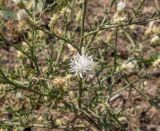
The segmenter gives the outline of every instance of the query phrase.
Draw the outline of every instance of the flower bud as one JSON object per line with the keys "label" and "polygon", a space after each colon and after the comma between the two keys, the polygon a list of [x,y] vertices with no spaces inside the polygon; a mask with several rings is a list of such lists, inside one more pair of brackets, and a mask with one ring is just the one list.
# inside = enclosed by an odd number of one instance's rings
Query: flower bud
{"label": "flower bud", "polygon": [[61,119],[56,119],[55,123],[57,126],[61,126],[65,124],[63,120]]}
{"label": "flower bud", "polygon": [[18,99],[22,99],[23,97],[21,92],[17,92],[16,95],[17,100]]}
{"label": "flower bud", "polygon": [[155,69],[159,67],[160,67],[160,57],[156,59],[153,63],[154,64],[152,64]]}
{"label": "flower bud", "polygon": [[18,58],[22,58],[24,55],[21,51],[17,51],[17,56]]}
{"label": "flower bud", "polygon": [[157,36],[155,36],[151,39],[151,43],[154,44],[158,43],[160,41],[160,37],[156,35]]}
{"label": "flower bud", "polygon": [[21,10],[18,10],[17,14],[17,18],[20,22],[20,20],[24,20],[28,19],[28,14],[24,9],[19,9]]}
{"label": "flower bud", "polygon": [[126,3],[122,1],[120,1],[117,5],[117,12],[121,12],[125,9],[126,5]]}
{"label": "flower bud", "polygon": [[82,18],[81,19],[82,13],[81,9],[77,14],[76,17],[76,21],[79,22],[80,22]]}

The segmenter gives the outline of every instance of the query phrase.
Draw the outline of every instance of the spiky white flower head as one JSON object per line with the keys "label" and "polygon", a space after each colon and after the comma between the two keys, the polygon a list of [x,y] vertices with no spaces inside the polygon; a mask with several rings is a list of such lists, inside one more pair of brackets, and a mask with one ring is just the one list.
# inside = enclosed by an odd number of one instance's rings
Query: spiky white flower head
{"label": "spiky white flower head", "polygon": [[84,74],[90,73],[90,72],[94,70],[95,66],[95,62],[93,60],[92,56],[88,56],[85,52],[83,47],[82,51],[82,55],[81,56],[78,52],[74,57],[75,58],[71,60],[70,63],[70,69],[71,73],[75,73],[75,75],[78,75],[82,78]]}
{"label": "spiky white flower head", "polygon": [[17,14],[17,18],[19,21],[22,20],[26,20],[28,17],[28,13],[23,9],[19,9],[21,10],[18,10]]}
{"label": "spiky white flower head", "polygon": [[121,0],[117,5],[117,12],[121,12],[125,9],[126,5],[126,3],[125,2]]}

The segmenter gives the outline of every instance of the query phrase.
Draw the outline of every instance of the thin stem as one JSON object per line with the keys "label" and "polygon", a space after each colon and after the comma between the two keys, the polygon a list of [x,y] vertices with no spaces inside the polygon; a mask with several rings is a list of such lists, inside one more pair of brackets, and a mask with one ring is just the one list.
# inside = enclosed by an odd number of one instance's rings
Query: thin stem
{"label": "thin stem", "polygon": [[[70,13],[69,16],[66,16],[65,31],[64,30],[65,33],[64,34],[66,38],[67,32],[67,27],[71,19],[72,14],[73,10],[72,9]],[[60,57],[62,53],[64,47],[65,41],[62,42],[59,52],[58,51],[58,55],[56,61],[56,63],[57,65],[60,59]],[[72,7],[73,9],[73,7],[75,3],[75,1],[73,1],[72,3]],[[68,19],[67,20],[67,18],[68,18]]]}
{"label": "thin stem", "polygon": [[118,26],[115,31],[115,40],[114,53],[114,71],[116,71],[117,63],[117,50],[118,36]]}
{"label": "thin stem", "polygon": [[40,17],[50,8],[51,8],[57,4],[57,0],[56,2],[51,3],[53,4],[48,5],[48,7],[47,7],[43,10],[39,16]]}
{"label": "thin stem", "polygon": [[93,41],[94,40],[98,33],[99,32],[95,33],[92,37],[88,42],[85,48],[86,51],[87,49]]}
{"label": "thin stem", "polygon": [[139,79],[136,80],[131,82],[127,85],[119,90],[117,92],[113,93],[111,97],[112,97],[124,90],[130,87],[131,85],[140,81]]}
{"label": "thin stem", "polygon": [[16,88],[26,90],[34,93],[42,96],[47,96],[47,94],[44,94],[40,92],[29,87],[17,82],[18,81],[14,81],[10,79],[6,79],[8,80],[4,80],[0,81],[0,83],[7,84],[14,86]]}
{"label": "thin stem", "polygon": [[[84,0],[83,7],[83,11],[81,23],[81,31],[80,42],[79,49],[81,52],[82,45],[83,47],[83,43],[84,37],[83,39],[84,29],[84,25],[86,12],[87,2],[89,0]],[[83,82],[82,78],[80,78],[79,83],[79,95],[78,104],[80,110],[81,108],[82,100],[83,86]]]}
{"label": "thin stem", "polygon": [[37,76],[41,75],[41,71],[39,65],[38,66],[38,61],[35,50],[36,46],[35,48],[35,42],[34,44],[35,41],[36,33],[35,29],[33,29],[32,34],[32,42],[31,40],[32,45],[30,46],[31,58],[31,59],[35,66],[37,72]]}
{"label": "thin stem", "polygon": [[[66,128],[72,129],[85,128],[85,126],[83,125],[79,125],[71,126],[67,127],[69,126],[58,126],[58,127],[53,124],[45,124],[41,123],[43,124],[36,123],[32,123],[27,126],[29,127],[34,127],[41,128],[45,128],[60,129],[68,129]],[[15,121],[11,122],[13,121],[0,121],[0,125],[12,127],[17,126],[22,126],[22,123],[18,122],[13,122]]]}
{"label": "thin stem", "polygon": [[79,49],[80,51],[83,45],[84,36],[83,38],[84,31],[84,26],[85,20],[86,10],[87,4],[87,0],[84,0],[83,9],[82,17],[81,24],[81,30],[80,43]]}
{"label": "thin stem", "polygon": [[[115,74],[117,67],[117,50],[118,36],[118,26],[115,31],[115,39],[114,52],[114,68],[112,74],[113,76]],[[112,92],[112,89],[114,84],[114,80],[112,80],[112,83],[109,87],[109,93],[111,96]],[[112,77],[112,79],[113,79],[113,78]]]}
{"label": "thin stem", "polygon": [[124,33],[130,42],[133,46],[136,46],[136,44],[130,35],[127,31],[123,30]]}
{"label": "thin stem", "polygon": [[[112,0],[112,1],[108,10],[107,11],[107,12],[103,19],[101,23],[101,26],[103,26],[103,24],[104,24],[107,17],[111,9],[114,4],[114,2],[117,0]],[[93,36],[88,42],[85,48],[85,51],[93,41],[97,35],[98,33],[97,31]]]}
{"label": "thin stem", "polygon": [[27,20],[27,22],[28,22],[31,27],[32,25],[32,27],[42,31],[52,36],[53,37],[55,37],[66,42],[67,43],[68,43],[72,44],[73,43],[69,40],[63,37],[58,35],[53,32],[51,32],[47,30],[42,27],[38,26],[37,24],[30,20]]}
{"label": "thin stem", "polygon": [[155,21],[160,19],[160,17],[152,19],[151,19],[139,21],[135,21],[128,23],[123,24],[121,23],[119,24],[107,25],[108,24],[101,26],[95,30],[90,32],[83,36],[84,38],[89,36],[92,35],[93,35],[98,32],[109,29],[113,28],[122,27],[133,25],[136,25],[147,24],[152,21]]}
{"label": "thin stem", "polygon": [[45,94],[33,89],[32,88],[27,86],[24,84],[20,83],[17,81],[15,81],[11,79],[7,76],[5,74],[1,69],[0,71],[1,76],[2,74],[2,79],[1,77],[0,83],[7,84],[14,86],[16,88],[26,90],[37,94],[42,96],[46,96],[48,94]]}
{"label": "thin stem", "polygon": [[101,23],[101,26],[104,24],[107,17],[110,11],[114,4],[116,0],[112,0],[108,10],[107,11],[107,12],[104,17]]}
{"label": "thin stem", "polygon": [[80,78],[79,83],[79,95],[78,104],[80,110],[82,106],[82,100],[83,86],[83,82],[82,78]]}

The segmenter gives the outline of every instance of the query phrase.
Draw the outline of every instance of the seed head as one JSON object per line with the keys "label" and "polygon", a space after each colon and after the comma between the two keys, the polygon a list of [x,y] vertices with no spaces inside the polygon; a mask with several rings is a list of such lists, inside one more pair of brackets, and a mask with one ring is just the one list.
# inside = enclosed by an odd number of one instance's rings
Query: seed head
{"label": "seed head", "polygon": [[71,76],[69,75],[68,75],[64,77],[59,76],[54,78],[52,81],[53,84],[56,88],[57,86],[57,90],[59,88],[60,89],[61,88],[66,89],[68,86]]}
{"label": "seed head", "polygon": [[156,68],[160,67],[160,57],[158,58],[154,61],[152,65],[153,65],[154,69],[158,69]]}
{"label": "seed head", "polygon": [[133,72],[136,66],[137,62],[135,61],[131,61],[133,62],[129,61],[127,62],[126,60],[118,69],[118,71],[122,71],[126,73],[130,73]]}
{"label": "seed head", "polygon": [[123,14],[124,15],[119,15],[117,12],[113,17],[112,23],[114,24],[121,23],[127,20],[127,17]]}

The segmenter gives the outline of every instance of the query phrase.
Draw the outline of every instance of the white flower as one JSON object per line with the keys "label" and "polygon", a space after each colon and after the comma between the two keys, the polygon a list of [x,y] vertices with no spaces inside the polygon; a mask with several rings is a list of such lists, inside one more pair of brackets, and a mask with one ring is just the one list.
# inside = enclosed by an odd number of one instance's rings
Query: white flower
{"label": "white flower", "polygon": [[122,1],[120,1],[117,5],[117,12],[122,12],[126,6],[126,3]]}
{"label": "white flower", "polygon": [[87,73],[89,73],[94,70],[95,65],[95,61],[94,63],[92,56],[88,56],[87,53],[86,55],[82,49],[82,54],[81,56],[78,52],[74,57],[75,58],[71,60],[70,65],[70,69],[71,67],[70,71],[73,73],[75,73],[75,75],[78,75],[82,78],[83,75]]}
{"label": "white flower", "polygon": [[22,20],[26,20],[28,17],[28,13],[23,9],[19,9],[21,10],[18,10],[17,14],[17,18],[19,21]]}

